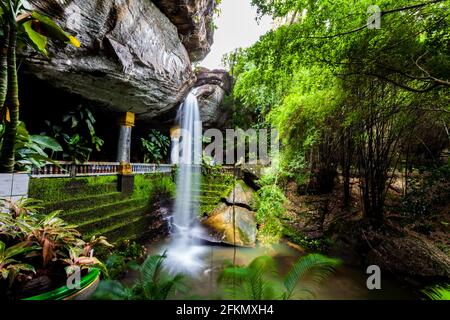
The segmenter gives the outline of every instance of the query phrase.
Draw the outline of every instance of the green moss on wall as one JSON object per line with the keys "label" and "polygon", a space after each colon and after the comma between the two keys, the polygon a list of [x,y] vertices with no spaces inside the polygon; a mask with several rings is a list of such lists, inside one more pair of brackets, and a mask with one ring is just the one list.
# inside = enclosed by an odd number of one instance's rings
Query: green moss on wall
{"label": "green moss on wall", "polygon": [[84,198],[90,196],[112,193],[117,191],[117,176],[100,176],[98,177],[68,178],[47,178],[31,179],[29,187],[29,197],[35,199],[41,200],[45,202],[56,202],[76,198]]}
{"label": "green moss on wall", "polygon": [[113,242],[119,238],[124,239],[143,239],[147,236],[151,237],[152,228],[149,224],[160,218],[151,214],[155,208],[156,203],[161,197],[170,198],[175,195],[175,184],[171,175],[163,174],[135,175],[135,188],[132,195],[126,195],[117,191],[117,176],[108,176],[73,178],[49,178],[31,179],[29,194],[31,198],[43,201],[43,212],[47,213],[56,210],[63,210],[61,217],[70,223],[76,225],[86,239],[93,235],[103,235],[110,236],[109,240]]}
{"label": "green moss on wall", "polygon": [[158,197],[163,196],[173,198],[175,195],[176,186],[171,175],[163,174],[150,174],[146,175],[139,175],[135,176],[133,198],[139,198],[148,197],[150,201]]}

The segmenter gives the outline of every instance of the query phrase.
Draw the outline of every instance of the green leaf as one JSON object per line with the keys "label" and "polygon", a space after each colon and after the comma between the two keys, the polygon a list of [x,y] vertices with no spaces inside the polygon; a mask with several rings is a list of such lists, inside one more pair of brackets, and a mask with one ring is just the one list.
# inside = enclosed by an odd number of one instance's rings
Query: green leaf
{"label": "green leaf", "polygon": [[287,291],[285,298],[290,300],[299,282],[304,281],[306,277],[315,285],[317,285],[327,277],[341,264],[340,260],[331,258],[318,254],[310,254],[298,260],[286,276],[284,280],[284,284]]}
{"label": "green leaf", "polygon": [[34,251],[39,249],[39,247],[35,246],[28,246],[30,245],[26,242],[22,242],[18,244],[8,248],[5,251],[5,256],[8,257],[13,257],[21,254],[25,254],[29,252]]}
{"label": "green leaf", "polygon": [[59,40],[64,42],[73,44],[76,47],[80,47],[79,41],[75,38],[67,33],[50,18],[37,12],[32,12],[31,16],[35,19],[40,22],[40,28],[44,31],[45,35],[53,39]]}
{"label": "green leaf", "polygon": [[32,21],[28,21],[22,24],[23,29],[31,42],[32,45],[36,50],[45,55],[49,55],[46,49],[47,43],[47,38],[34,30],[32,27]]}
{"label": "green leaf", "polygon": [[45,149],[49,149],[53,151],[58,152],[63,151],[62,147],[61,146],[57,141],[57,140],[51,137],[40,135],[33,135],[30,137],[33,142],[38,144]]}

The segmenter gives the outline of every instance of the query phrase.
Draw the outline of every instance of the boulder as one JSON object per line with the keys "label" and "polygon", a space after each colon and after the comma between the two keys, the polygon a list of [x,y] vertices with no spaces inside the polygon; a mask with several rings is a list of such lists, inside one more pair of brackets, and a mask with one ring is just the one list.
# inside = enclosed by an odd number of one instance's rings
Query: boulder
{"label": "boulder", "polygon": [[183,100],[195,82],[195,76],[192,70],[189,56],[178,35],[178,30],[172,23],[150,0],[128,0],[29,0],[30,5],[51,16],[66,30],[77,37],[81,43],[81,49],[59,43],[50,43],[49,58],[38,55],[27,55],[25,62],[25,72],[29,72],[63,90],[80,95],[89,100],[98,102],[115,111],[130,111],[135,113],[138,119],[152,119],[171,110]]}
{"label": "boulder", "polygon": [[216,128],[220,128],[225,124],[229,117],[227,110],[223,106],[224,98],[231,93],[232,83],[231,77],[227,71],[223,70],[213,70],[211,71],[205,68],[200,68],[196,73],[197,77],[197,81],[195,85],[195,93],[198,99],[202,120],[205,127]]}
{"label": "boulder", "polygon": [[384,237],[381,242],[370,250],[366,258],[367,264],[371,264],[378,265],[383,270],[408,278],[438,278],[450,280],[450,258],[441,251],[425,240],[414,236],[406,236],[402,237]]}
{"label": "boulder", "polygon": [[246,184],[250,186],[256,190],[260,190],[261,186],[258,180],[260,180],[262,176],[263,172],[262,171],[264,167],[263,165],[257,164],[242,164],[240,168],[242,177]]}
{"label": "boulder", "polygon": [[225,199],[225,202],[230,205],[235,205],[244,207],[250,210],[254,210],[256,206],[256,201],[255,197],[254,190],[243,183],[243,182],[239,181],[235,187]]}
{"label": "boulder", "polygon": [[214,28],[213,21],[216,5],[216,0],[153,0],[153,1],[177,28],[183,43],[189,53],[190,57],[193,62],[203,60],[210,51],[213,43]]}
{"label": "boulder", "polygon": [[[232,245],[247,247],[252,247],[256,245],[257,225],[254,212],[251,211],[246,208],[237,206],[231,206],[221,203],[213,212],[213,213],[201,223],[208,229],[210,238],[215,239],[219,242]],[[235,212],[235,228],[233,228],[233,207]]]}

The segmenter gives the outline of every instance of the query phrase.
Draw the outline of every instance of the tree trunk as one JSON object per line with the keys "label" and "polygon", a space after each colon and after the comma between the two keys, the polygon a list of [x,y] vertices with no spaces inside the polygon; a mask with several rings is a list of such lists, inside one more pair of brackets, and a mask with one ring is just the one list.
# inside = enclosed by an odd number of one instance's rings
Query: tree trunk
{"label": "tree trunk", "polygon": [[10,31],[9,47],[7,60],[8,62],[8,87],[5,107],[9,112],[9,121],[5,121],[5,133],[4,133],[0,159],[0,172],[5,173],[14,173],[15,155],[15,146],[17,129],[19,122],[19,105],[18,82],[16,59],[17,31],[14,25]]}
{"label": "tree trunk", "polygon": [[9,36],[9,26],[7,25],[4,30],[4,38],[2,39],[2,43],[0,49],[0,121],[1,121],[5,111],[3,108],[6,100],[8,84],[8,62],[7,57],[8,59]]}

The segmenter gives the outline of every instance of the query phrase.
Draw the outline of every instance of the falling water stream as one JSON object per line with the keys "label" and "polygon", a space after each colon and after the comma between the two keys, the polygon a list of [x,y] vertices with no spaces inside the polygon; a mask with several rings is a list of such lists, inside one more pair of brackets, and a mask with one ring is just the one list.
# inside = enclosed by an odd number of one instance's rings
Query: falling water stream
{"label": "falling water stream", "polygon": [[171,242],[167,251],[167,255],[166,266],[171,273],[182,273],[195,274],[204,267],[202,256],[204,253],[204,248],[199,243],[199,239],[202,231],[198,221],[200,183],[202,151],[202,126],[197,98],[194,91],[189,94],[184,102],[179,108],[176,120],[178,124],[178,132],[172,139],[172,163],[178,165],[178,169],[176,181],[176,197],[172,220],[171,221]]}
{"label": "falling water stream", "polygon": [[[173,214],[169,220],[170,238],[157,243],[152,243],[149,247],[149,252],[167,252],[167,258],[164,265],[167,271],[173,274],[182,273],[190,276],[191,282],[191,294],[195,294],[205,297],[215,298],[217,293],[217,279],[225,261],[231,261],[240,265],[247,265],[255,257],[265,254],[272,255],[281,267],[281,271],[284,275],[297,259],[307,253],[297,251],[284,244],[280,244],[268,252],[265,247],[257,246],[253,248],[239,248],[214,244],[209,244],[202,242],[203,236],[201,227],[197,217],[199,212],[199,198],[201,179],[202,131],[198,102],[194,92],[190,93],[179,109],[177,116],[177,133],[172,136],[172,163],[178,165],[176,197]],[[410,299],[412,295],[386,276],[383,279],[384,290],[377,292],[367,290],[366,283],[366,274],[360,269],[345,266],[329,278],[317,293],[316,299]]]}

